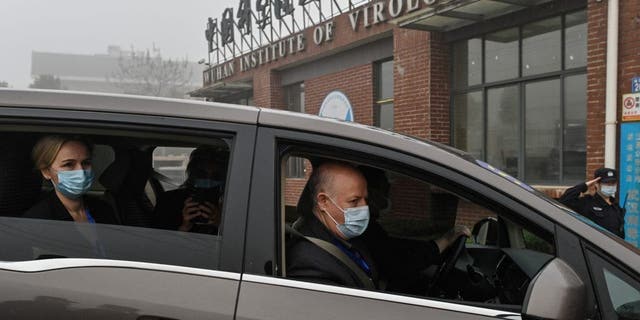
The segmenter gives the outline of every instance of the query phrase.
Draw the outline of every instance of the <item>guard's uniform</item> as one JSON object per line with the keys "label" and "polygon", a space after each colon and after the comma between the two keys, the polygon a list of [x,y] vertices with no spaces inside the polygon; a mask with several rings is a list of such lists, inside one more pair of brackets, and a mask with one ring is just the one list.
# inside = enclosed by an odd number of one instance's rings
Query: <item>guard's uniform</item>
{"label": "guard's uniform", "polygon": [[610,197],[611,206],[597,192],[594,196],[587,194],[580,198],[580,194],[588,190],[586,183],[582,183],[566,190],[559,200],[562,203],[566,205],[578,213],[593,221],[604,228],[624,239],[624,221],[625,209],[621,208],[614,197]]}

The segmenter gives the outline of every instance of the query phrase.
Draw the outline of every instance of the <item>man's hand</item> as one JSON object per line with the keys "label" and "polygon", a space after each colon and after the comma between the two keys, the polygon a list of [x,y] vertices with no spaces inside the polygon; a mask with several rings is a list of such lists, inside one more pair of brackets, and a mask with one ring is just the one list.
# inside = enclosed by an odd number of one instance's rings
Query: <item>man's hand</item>
{"label": "man's hand", "polygon": [[211,210],[203,210],[204,205],[198,203],[193,201],[192,197],[188,197],[184,202],[184,206],[182,212],[182,222],[178,229],[180,231],[189,231],[193,226],[192,220],[197,217],[200,216],[204,217],[208,219],[209,217],[206,212],[211,212]]}
{"label": "man's hand", "polygon": [[598,177],[596,178],[585,182],[585,183],[587,187],[588,188],[586,193],[592,195],[590,196],[594,196],[595,195],[597,191],[596,184],[601,178],[602,177]]}
{"label": "man's hand", "polygon": [[456,225],[445,234],[441,237],[435,240],[440,252],[441,253],[454,243],[462,234],[468,237],[472,236],[471,232],[466,226],[462,225]]}

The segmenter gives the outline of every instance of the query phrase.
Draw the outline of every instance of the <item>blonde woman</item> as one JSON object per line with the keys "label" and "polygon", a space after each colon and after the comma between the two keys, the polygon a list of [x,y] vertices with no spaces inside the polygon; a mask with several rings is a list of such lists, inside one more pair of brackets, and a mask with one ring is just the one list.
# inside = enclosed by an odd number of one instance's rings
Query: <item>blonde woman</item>
{"label": "blonde woman", "polygon": [[24,217],[33,218],[71,221],[89,223],[115,223],[113,211],[109,205],[101,201],[86,196],[94,180],[91,162],[93,146],[82,138],[53,135],[43,137],[37,142],[32,151],[32,156],[36,167],[41,173],[44,179],[49,180],[55,189],[44,197],[44,198],[25,213]]}

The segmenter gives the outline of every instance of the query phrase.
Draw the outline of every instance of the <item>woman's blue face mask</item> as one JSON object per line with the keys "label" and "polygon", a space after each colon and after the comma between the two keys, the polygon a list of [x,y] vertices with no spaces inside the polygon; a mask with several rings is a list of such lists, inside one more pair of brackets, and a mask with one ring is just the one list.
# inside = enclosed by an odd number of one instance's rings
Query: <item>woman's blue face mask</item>
{"label": "woman's blue face mask", "polygon": [[93,172],[90,168],[86,170],[57,171],[58,183],[53,182],[54,188],[64,196],[71,199],[76,199],[87,193],[91,187],[95,178]]}

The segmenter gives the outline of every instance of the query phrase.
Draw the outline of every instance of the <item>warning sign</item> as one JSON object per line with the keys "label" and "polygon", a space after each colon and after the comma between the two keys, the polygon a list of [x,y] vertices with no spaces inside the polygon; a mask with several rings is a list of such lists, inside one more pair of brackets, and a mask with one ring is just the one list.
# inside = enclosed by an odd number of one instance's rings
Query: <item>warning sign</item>
{"label": "warning sign", "polygon": [[640,121],[640,93],[633,93],[631,94],[627,94],[623,95],[622,102],[622,121]]}

